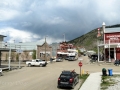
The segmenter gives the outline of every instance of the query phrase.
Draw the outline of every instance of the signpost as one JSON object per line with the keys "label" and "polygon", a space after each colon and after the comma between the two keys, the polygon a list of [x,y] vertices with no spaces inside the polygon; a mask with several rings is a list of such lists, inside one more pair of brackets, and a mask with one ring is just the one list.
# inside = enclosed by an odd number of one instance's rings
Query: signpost
{"label": "signpost", "polygon": [[81,71],[82,63],[81,60],[78,64],[80,67],[80,77],[81,75]]}

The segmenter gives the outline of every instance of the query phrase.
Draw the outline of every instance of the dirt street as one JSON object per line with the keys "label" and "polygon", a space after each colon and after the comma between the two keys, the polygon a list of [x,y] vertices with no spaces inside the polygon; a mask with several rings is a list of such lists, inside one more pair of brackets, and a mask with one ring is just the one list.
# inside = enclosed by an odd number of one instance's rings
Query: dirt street
{"label": "dirt street", "polygon": [[[45,67],[28,67],[24,64],[21,65],[26,66],[21,69],[13,70],[8,72],[4,72],[4,76],[1,76],[0,79],[0,90],[73,90],[71,89],[58,89],[57,86],[57,81],[59,76],[61,72],[61,71],[66,70],[71,70],[76,69],[74,70],[78,73],[80,73],[80,67],[78,66],[79,60],[75,61],[66,61],[66,60],[62,62],[53,62],[52,64],[50,63]],[[83,69],[85,74],[87,70],[89,72],[87,73],[100,72],[101,72],[102,68],[111,69],[113,69],[113,72],[120,72],[120,67],[118,66],[114,66],[113,64],[101,63],[103,64],[95,63],[90,64],[87,56],[82,56],[81,59],[83,59],[82,62],[83,64],[82,69],[82,71]],[[79,87],[79,83],[75,88],[74,90],[78,90]]]}

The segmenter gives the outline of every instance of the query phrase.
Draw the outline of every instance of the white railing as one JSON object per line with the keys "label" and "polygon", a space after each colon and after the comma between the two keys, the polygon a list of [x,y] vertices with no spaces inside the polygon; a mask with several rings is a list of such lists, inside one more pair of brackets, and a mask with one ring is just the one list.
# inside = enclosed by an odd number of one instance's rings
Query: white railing
{"label": "white railing", "polygon": [[5,43],[6,42],[0,41],[0,48],[6,48]]}

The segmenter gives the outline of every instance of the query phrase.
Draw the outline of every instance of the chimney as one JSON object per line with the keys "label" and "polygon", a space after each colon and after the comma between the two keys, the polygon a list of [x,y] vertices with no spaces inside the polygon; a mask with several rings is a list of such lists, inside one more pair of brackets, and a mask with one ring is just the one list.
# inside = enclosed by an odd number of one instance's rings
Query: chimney
{"label": "chimney", "polygon": [[105,29],[105,23],[104,21],[102,25],[103,31],[103,33],[104,43],[105,45],[105,35],[104,37]]}

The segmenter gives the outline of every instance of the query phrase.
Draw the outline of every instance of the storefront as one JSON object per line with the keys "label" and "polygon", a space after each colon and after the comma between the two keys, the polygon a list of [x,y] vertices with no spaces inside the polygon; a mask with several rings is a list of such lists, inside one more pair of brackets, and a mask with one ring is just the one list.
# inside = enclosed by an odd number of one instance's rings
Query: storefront
{"label": "storefront", "polygon": [[[103,42],[98,41],[98,54],[100,54],[100,52],[99,48],[102,47],[104,48],[104,60],[111,62],[115,60],[120,60],[120,28],[105,28],[105,24],[104,22],[102,27],[103,33],[103,38],[104,38]],[[99,59],[98,57],[98,61],[101,61]]]}

